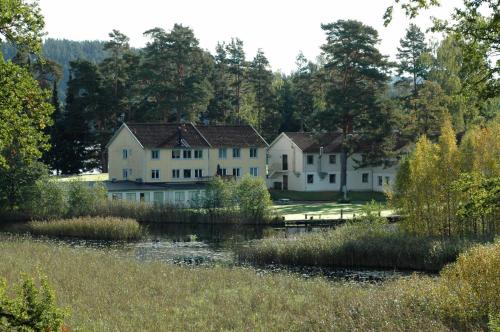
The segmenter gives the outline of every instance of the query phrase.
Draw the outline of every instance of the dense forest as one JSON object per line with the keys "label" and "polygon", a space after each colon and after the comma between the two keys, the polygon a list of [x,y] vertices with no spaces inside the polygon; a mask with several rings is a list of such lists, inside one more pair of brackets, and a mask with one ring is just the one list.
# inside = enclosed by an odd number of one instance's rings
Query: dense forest
{"label": "dense forest", "polygon": [[[104,50],[104,42],[100,41],[75,41],[63,39],[58,39],[48,38],[43,42],[42,49],[42,56],[48,60],[53,61],[61,66],[62,71],[62,75],[58,81],[58,95],[62,102],[64,102],[66,94],[67,84],[69,77],[70,62],[80,59],[88,61],[96,64],[99,63],[106,58],[106,53]],[[16,48],[11,44],[5,43],[0,45],[0,50],[3,54],[4,60],[14,59],[17,53]]]}
{"label": "dense forest", "polygon": [[499,69],[492,59],[499,44],[489,37],[480,40],[453,26],[442,28],[443,38],[439,43],[430,43],[425,34],[418,26],[411,24],[400,42],[396,63],[378,51],[379,35],[375,29],[355,20],[340,20],[321,26],[326,36],[320,55],[314,61],[299,53],[296,58],[296,68],[290,75],[272,71],[263,49],[252,55],[245,54],[243,41],[237,38],[218,43],[212,52],[200,48],[195,32],[187,26],[176,24],[168,31],[157,27],[143,33],[150,39],[143,49],[130,48],[128,37],[114,29],[106,42],[93,41],[83,42],[47,39],[43,45],[43,57],[34,57],[4,45],[1,52],[14,63],[28,68],[43,88],[52,89],[53,123],[46,131],[50,138],[51,149],[43,155],[43,161],[58,173],[69,174],[96,169],[106,170],[105,144],[123,122],[143,122],[152,121],[245,124],[251,124],[270,142],[282,131],[342,131],[344,139],[344,157],[363,145],[366,153],[360,165],[386,164],[394,160],[395,146],[402,141],[415,141],[421,134],[436,138],[444,118],[450,117],[455,131],[461,132],[473,125],[487,122],[498,114],[500,103],[497,74]]}

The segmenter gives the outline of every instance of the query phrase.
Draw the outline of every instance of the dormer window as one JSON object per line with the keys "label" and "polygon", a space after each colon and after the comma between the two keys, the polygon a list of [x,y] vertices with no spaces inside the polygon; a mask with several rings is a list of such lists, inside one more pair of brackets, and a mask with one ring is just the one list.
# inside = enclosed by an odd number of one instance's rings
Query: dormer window
{"label": "dormer window", "polygon": [[181,151],[179,150],[172,150],[172,159],[180,159],[181,155]]}
{"label": "dormer window", "polygon": [[183,159],[191,159],[192,152],[190,151],[192,150],[183,150]]}

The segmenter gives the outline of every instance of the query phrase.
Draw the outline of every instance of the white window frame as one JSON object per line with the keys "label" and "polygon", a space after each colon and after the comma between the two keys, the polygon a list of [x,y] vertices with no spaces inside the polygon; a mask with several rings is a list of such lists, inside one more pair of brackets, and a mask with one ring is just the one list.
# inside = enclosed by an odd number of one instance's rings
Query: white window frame
{"label": "white window frame", "polygon": [[182,158],[185,159],[192,159],[192,150],[188,149],[184,149],[182,154]]}
{"label": "white window frame", "polygon": [[383,176],[379,175],[377,179],[378,183],[378,186],[383,186]]}
{"label": "white window frame", "polygon": [[159,180],[160,178],[160,170],[158,169],[152,169],[151,172],[151,179],[154,180]]}
{"label": "white window frame", "polygon": [[[307,174],[306,179],[306,183],[309,184],[314,184],[314,174]],[[309,181],[309,177],[311,177],[312,181],[310,183]]]}
{"label": "white window frame", "polygon": [[[369,183],[369,173],[362,173],[362,183]],[[365,179],[365,174],[366,176],[366,182]]]}
{"label": "white window frame", "polygon": [[151,150],[151,159],[155,160],[159,160],[160,158],[160,150]]}
{"label": "white window frame", "polygon": [[259,176],[259,167],[250,167],[249,171],[251,176],[255,176],[255,177]]}
{"label": "white window frame", "polygon": [[[183,178],[188,179],[192,178],[192,170],[190,169],[183,169]],[[186,172],[189,172],[189,176],[186,176]]]}
{"label": "white window frame", "polygon": [[199,149],[195,150],[194,151],[194,159],[203,159],[203,150]]}
{"label": "white window frame", "polygon": [[219,159],[223,160],[227,159],[227,148],[219,148],[218,151],[218,155]]}
{"label": "white window frame", "polygon": [[241,168],[239,167],[236,167],[232,168],[232,175],[236,177],[240,177],[241,175]]}
{"label": "white window frame", "polygon": [[[334,184],[336,183],[336,173],[330,173],[329,176],[329,183]],[[331,181],[332,177],[333,175],[333,180],[334,180],[333,182]]]}
{"label": "white window frame", "polygon": [[122,159],[128,159],[128,154],[129,156],[128,150],[129,149],[122,149]]}
{"label": "white window frame", "polygon": [[175,150],[172,150],[171,154],[171,158],[174,159],[181,159],[181,150],[177,149],[173,149]]}
{"label": "white window frame", "polygon": [[180,177],[180,169],[172,169],[172,178],[175,179],[179,179]]}
{"label": "white window frame", "polygon": [[195,169],[194,175],[195,173],[195,178],[202,178],[203,176],[203,169]]}
{"label": "white window frame", "polygon": [[122,176],[124,180],[127,180],[129,175],[128,170],[129,169],[122,169]]}
{"label": "white window frame", "polygon": [[232,149],[232,155],[233,159],[241,159],[241,148],[236,147]]}
{"label": "white window frame", "polygon": [[[332,165],[337,163],[337,155],[335,154],[330,154],[329,157],[329,164],[333,164]],[[333,163],[332,161],[333,158]]]}
{"label": "white window frame", "polygon": [[[314,155],[310,154],[307,154],[306,157],[306,164],[309,165],[314,165]],[[311,163],[309,163],[309,158],[311,158]]]}
{"label": "white window frame", "polygon": [[251,159],[255,159],[258,158],[258,148],[254,147],[250,147],[252,148],[249,148],[249,156]]}

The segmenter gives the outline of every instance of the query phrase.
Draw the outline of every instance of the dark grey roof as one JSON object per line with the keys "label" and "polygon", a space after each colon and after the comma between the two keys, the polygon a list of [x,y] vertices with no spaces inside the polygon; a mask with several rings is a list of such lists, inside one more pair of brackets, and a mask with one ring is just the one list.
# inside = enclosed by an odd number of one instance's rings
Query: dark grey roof
{"label": "dark grey roof", "polygon": [[228,147],[267,147],[268,145],[266,141],[262,138],[252,126],[246,125],[198,125],[196,127],[212,146],[217,147],[223,146]]}
{"label": "dark grey roof", "polygon": [[222,147],[264,147],[268,146],[267,142],[262,138],[252,126],[246,125],[196,125],[192,123],[174,124],[176,123],[131,123],[127,125],[131,131],[145,148],[173,148],[177,147],[184,148],[207,147]]}
{"label": "dark grey roof", "polygon": [[132,181],[104,181],[103,183],[109,192],[118,191],[151,191],[158,190],[162,191],[167,190],[192,190],[203,189],[206,187],[206,183],[195,182],[183,183],[143,183]]}
{"label": "dark grey roof", "polygon": [[166,123],[131,123],[127,125],[132,132],[143,146],[147,148],[170,148],[179,147],[183,148],[200,147],[209,147],[210,145],[196,129],[193,124],[189,123],[182,124]]}

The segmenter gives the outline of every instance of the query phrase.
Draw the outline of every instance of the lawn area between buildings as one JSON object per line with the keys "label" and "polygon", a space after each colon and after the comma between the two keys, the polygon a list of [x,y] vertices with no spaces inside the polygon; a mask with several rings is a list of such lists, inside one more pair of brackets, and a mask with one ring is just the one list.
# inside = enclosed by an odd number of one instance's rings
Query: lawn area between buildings
{"label": "lawn area between buildings", "polygon": [[477,248],[461,258],[438,278],[414,276],[377,284],[361,284],[341,282],[329,282],[318,277],[308,280],[292,274],[258,274],[253,269],[220,267],[202,268],[189,268],[116,257],[112,253],[36,242],[29,239],[0,239],[0,274],[11,285],[16,284],[22,272],[32,276],[45,275],[55,291],[57,306],[69,309],[70,314],[63,320],[71,330],[92,331],[222,331],[285,331],[354,331],[422,331],[483,330],[489,322],[491,331],[497,328],[499,303],[498,290],[498,256],[499,244]]}
{"label": "lawn area between buildings", "polygon": [[[365,207],[366,203],[350,204],[342,204],[331,202],[303,202],[299,203],[293,203],[281,205],[274,205],[273,207],[275,212],[279,215],[284,217],[286,221],[303,220],[313,218],[314,220],[321,219],[351,219],[356,216],[359,216],[365,212]],[[385,217],[394,214],[392,210],[388,209],[382,204],[380,210],[381,216]]]}
{"label": "lawn area between buildings", "polygon": [[[337,191],[313,191],[309,192],[303,191],[276,190],[270,189],[271,198],[275,201],[284,198],[293,201],[323,202],[337,202],[343,198],[341,194]],[[373,200],[377,202],[385,203],[387,199],[384,193],[378,192],[363,192],[349,192],[348,197],[352,203],[365,203]]]}

